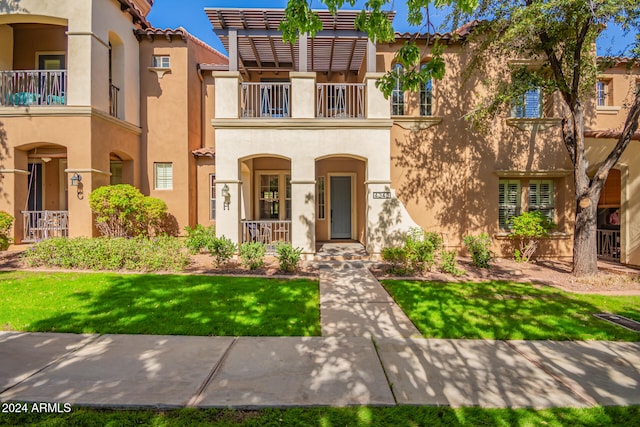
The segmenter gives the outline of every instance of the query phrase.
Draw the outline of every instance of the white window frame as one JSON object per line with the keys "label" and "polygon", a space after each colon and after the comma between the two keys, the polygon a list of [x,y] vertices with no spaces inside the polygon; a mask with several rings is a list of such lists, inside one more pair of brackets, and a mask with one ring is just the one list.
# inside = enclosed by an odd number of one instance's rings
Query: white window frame
{"label": "white window frame", "polygon": [[154,68],[167,69],[171,67],[170,60],[170,56],[168,55],[152,55],[152,67]]}
{"label": "white window frame", "polygon": [[397,77],[395,79],[394,88],[391,95],[391,116],[401,116],[405,114],[406,107],[405,102],[404,92],[401,86],[399,77],[404,73],[404,68],[401,64],[397,63],[393,65],[393,70]]}
{"label": "white window frame", "polygon": [[[255,207],[254,211],[256,220],[291,220],[291,208],[292,204],[291,193],[291,172],[288,170],[260,170],[255,172]],[[260,203],[263,199],[261,189],[262,176],[278,176],[278,195],[277,199],[278,205],[278,218],[261,218],[262,212],[260,208]]]}
{"label": "white window frame", "polygon": [[[154,190],[173,190],[173,162],[154,162]],[[165,175],[167,170],[169,175]]]}
{"label": "white window frame", "polygon": [[597,107],[605,107],[611,105],[611,79],[598,79],[596,83],[596,103]]}
{"label": "white window frame", "polygon": [[326,182],[324,176],[318,176],[317,179],[317,220],[326,220]]}
{"label": "white window frame", "polygon": [[[421,86],[420,91],[420,115],[428,117],[433,116],[433,83],[431,78],[425,84]],[[421,69],[426,67],[426,64],[422,64]]]}
{"label": "white window frame", "polygon": [[210,194],[210,218],[211,222],[216,220],[216,186],[215,188],[216,175],[214,174],[209,174]]}
{"label": "white window frame", "polygon": [[[522,104],[517,104],[512,107],[512,112],[511,114],[513,118],[533,119],[542,118],[543,114],[543,94],[541,88],[537,88],[525,92],[520,100]],[[537,111],[533,114],[529,114],[527,107],[527,103],[528,97],[535,96],[533,95],[537,96]]]}

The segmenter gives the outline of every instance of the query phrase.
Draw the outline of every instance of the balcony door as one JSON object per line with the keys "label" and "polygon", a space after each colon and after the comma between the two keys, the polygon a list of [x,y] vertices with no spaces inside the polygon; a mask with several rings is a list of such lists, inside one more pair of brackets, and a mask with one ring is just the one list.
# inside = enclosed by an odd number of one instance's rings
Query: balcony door
{"label": "balcony door", "polygon": [[41,163],[29,163],[28,166],[29,175],[28,180],[28,200],[27,207],[29,211],[41,211],[43,207],[43,185],[42,178],[43,168]]}

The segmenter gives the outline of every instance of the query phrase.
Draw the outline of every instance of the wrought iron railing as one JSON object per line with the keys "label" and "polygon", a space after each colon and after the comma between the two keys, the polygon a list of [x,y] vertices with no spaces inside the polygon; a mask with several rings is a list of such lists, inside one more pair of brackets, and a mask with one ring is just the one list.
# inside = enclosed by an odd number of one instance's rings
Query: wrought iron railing
{"label": "wrought iron railing", "polygon": [[246,118],[286,118],[290,117],[290,101],[291,83],[241,83],[241,117]]}
{"label": "wrought iron railing", "polygon": [[317,103],[316,110],[316,117],[323,118],[364,118],[365,88],[364,84],[338,84],[318,83],[316,86],[316,99]]}
{"label": "wrought iron railing", "polygon": [[597,229],[597,253],[599,258],[618,261],[620,258],[620,230]]}
{"label": "wrought iron railing", "polygon": [[118,97],[119,91],[120,89],[116,86],[112,84],[110,84],[109,103],[109,114],[114,117],[118,117]]}
{"label": "wrought iron railing", "polygon": [[260,242],[266,245],[269,251],[273,251],[277,243],[281,242],[291,243],[291,220],[242,220],[242,242]]}
{"label": "wrought iron railing", "polygon": [[65,90],[67,83],[67,74],[66,70],[14,70],[12,71],[0,71],[0,106],[27,106],[34,105],[41,106],[66,105]]}
{"label": "wrought iron railing", "polygon": [[23,217],[23,242],[33,242],[54,237],[68,237],[68,211],[46,211],[22,211]]}

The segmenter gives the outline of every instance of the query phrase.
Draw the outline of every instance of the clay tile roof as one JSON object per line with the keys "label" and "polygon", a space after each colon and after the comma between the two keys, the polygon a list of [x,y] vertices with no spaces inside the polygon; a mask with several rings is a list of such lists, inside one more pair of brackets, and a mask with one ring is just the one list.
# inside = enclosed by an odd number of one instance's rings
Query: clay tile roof
{"label": "clay tile roof", "polygon": [[449,41],[463,40],[477,27],[480,22],[477,20],[469,22],[450,32],[440,33],[441,32],[431,33],[416,33],[406,32],[402,33],[396,32],[395,35],[396,39],[430,39],[451,42]]}
{"label": "clay tile roof", "polygon": [[204,148],[197,149],[193,151],[192,150],[192,155],[197,158],[200,157],[204,157],[215,158],[215,149],[210,147],[202,147]]}
{"label": "clay tile roof", "polygon": [[184,29],[180,28],[176,29],[169,29],[171,28],[163,29],[150,27],[145,29],[136,29],[134,32],[139,41],[145,36],[151,41],[157,37],[163,37],[167,39],[167,40],[171,40],[175,37],[179,37],[186,42],[188,37],[188,33]]}
{"label": "clay tile roof", "polygon": [[[618,139],[622,135],[621,131],[614,130],[608,129],[610,130],[585,130],[584,136],[588,138],[605,139]],[[633,140],[640,140],[640,132],[636,132],[631,138]]]}
{"label": "clay tile roof", "polygon": [[[142,13],[131,1],[127,0],[118,0],[121,10],[130,14],[134,23],[134,24],[138,24],[143,28],[148,28],[152,26]],[[151,6],[153,3],[151,0],[150,2]]]}

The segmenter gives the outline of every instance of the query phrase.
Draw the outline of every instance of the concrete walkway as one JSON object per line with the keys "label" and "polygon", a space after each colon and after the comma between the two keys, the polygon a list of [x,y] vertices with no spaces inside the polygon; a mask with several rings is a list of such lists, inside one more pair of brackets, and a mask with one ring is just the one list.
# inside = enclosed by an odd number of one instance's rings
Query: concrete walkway
{"label": "concrete walkway", "polygon": [[328,261],[319,264],[320,278],[320,291],[322,336],[392,338],[421,337],[420,333],[409,319],[361,261],[342,262],[336,261]]}
{"label": "concrete walkway", "polygon": [[0,332],[0,401],[50,402],[113,407],[225,407],[385,405],[410,404],[497,407],[575,407],[640,404],[640,343],[458,340],[425,339],[360,261],[340,262],[323,260],[320,265],[320,282],[322,337],[206,337],[119,335],[92,335]]}

